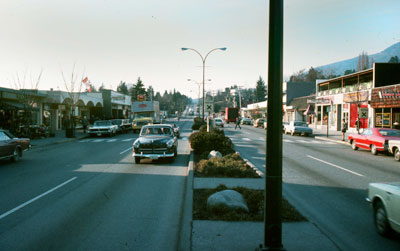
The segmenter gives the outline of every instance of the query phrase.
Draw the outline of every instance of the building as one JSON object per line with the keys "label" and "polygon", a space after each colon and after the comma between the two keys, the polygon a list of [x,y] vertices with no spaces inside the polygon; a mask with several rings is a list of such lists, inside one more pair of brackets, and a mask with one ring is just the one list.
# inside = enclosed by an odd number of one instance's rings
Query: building
{"label": "building", "polygon": [[316,87],[314,82],[284,82],[282,88],[283,94],[283,98],[282,102],[283,106],[283,121],[291,121],[293,117],[293,111],[290,107],[289,111],[287,108],[293,99],[295,98],[307,96],[314,94],[315,94]]}
{"label": "building", "polygon": [[348,123],[349,131],[356,132],[356,121],[358,118],[361,122],[361,128],[382,126],[382,122],[387,127],[392,127],[396,119],[400,119],[399,111],[396,102],[390,102],[392,96],[396,96],[396,87],[389,87],[400,83],[400,63],[374,63],[373,68],[328,80],[316,81],[316,99],[315,103],[316,109],[316,118],[313,125],[317,128],[326,127],[328,124],[330,129],[340,131],[342,118]]}

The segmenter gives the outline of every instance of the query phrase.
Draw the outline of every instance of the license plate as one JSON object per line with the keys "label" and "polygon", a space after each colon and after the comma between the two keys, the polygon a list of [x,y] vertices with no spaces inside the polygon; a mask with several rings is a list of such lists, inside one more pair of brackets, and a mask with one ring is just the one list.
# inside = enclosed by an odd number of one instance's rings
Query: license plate
{"label": "license plate", "polygon": [[97,136],[101,136],[102,134],[101,133],[97,133]]}
{"label": "license plate", "polygon": [[158,156],[150,156],[150,159],[158,159]]}

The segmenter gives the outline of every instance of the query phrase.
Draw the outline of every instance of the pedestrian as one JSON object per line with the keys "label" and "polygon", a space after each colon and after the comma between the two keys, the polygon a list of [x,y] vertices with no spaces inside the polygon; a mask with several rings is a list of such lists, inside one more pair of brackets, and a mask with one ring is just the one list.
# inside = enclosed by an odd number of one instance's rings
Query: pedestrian
{"label": "pedestrian", "polygon": [[361,123],[360,119],[358,118],[357,118],[355,123],[356,129],[358,134],[360,134],[360,129],[362,124]]}
{"label": "pedestrian", "polygon": [[88,125],[88,121],[86,117],[85,115],[82,121],[83,131],[83,133],[86,133],[86,130]]}
{"label": "pedestrian", "polygon": [[240,123],[241,120],[238,116],[236,119],[235,131],[238,126],[241,130]]}
{"label": "pedestrian", "polygon": [[344,118],[342,121],[342,131],[341,129],[342,133],[342,141],[345,141],[345,134],[347,130],[347,124]]}

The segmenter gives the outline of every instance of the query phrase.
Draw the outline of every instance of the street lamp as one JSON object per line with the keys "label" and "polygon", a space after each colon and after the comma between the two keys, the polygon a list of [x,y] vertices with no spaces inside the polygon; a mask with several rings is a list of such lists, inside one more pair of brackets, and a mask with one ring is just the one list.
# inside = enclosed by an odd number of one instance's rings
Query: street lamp
{"label": "street lamp", "polygon": [[202,117],[204,120],[205,102],[205,66],[205,62],[207,58],[210,53],[216,50],[220,50],[224,51],[228,48],[224,47],[222,48],[215,48],[211,50],[207,53],[205,57],[204,57],[196,50],[192,48],[181,48],[182,51],[189,50],[191,50],[198,54],[201,58],[203,65],[203,79],[202,83],[203,87],[203,92],[202,109],[203,107],[202,113]]}
{"label": "street lamp", "polygon": [[[198,98],[197,107],[199,110],[198,114],[200,118],[200,91],[201,83],[200,83],[195,80],[191,79],[188,79],[186,80],[190,82],[191,81],[196,84],[197,84],[199,89],[198,92]],[[206,80],[210,82],[211,80],[212,79],[208,79]]]}

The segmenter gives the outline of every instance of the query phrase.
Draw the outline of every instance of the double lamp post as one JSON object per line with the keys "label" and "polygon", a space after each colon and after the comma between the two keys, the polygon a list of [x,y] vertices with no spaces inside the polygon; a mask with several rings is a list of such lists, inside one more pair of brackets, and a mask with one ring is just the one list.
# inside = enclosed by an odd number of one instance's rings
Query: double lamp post
{"label": "double lamp post", "polygon": [[191,50],[198,54],[201,58],[203,65],[203,79],[202,81],[203,91],[202,110],[202,117],[204,120],[205,106],[205,62],[207,58],[210,53],[216,50],[220,50],[224,51],[228,48],[224,47],[222,48],[215,48],[208,52],[204,58],[197,50],[196,50],[192,48],[181,48],[182,51],[189,50]]}

